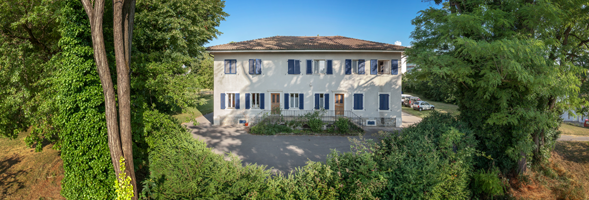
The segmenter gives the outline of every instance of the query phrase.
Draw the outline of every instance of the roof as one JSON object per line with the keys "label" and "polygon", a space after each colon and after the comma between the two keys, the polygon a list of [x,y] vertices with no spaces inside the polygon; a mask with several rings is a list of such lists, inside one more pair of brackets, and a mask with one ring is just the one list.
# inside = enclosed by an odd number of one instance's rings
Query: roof
{"label": "roof", "polygon": [[370,50],[393,51],[404,51],[405,47],[398,45],[389,44],[370,41],[340,36],[273,36],[275,37],[270,37],[258,39],[212,46],[207,48],[208,51],[233,51],[237,50],[239,51],[272,50]]}

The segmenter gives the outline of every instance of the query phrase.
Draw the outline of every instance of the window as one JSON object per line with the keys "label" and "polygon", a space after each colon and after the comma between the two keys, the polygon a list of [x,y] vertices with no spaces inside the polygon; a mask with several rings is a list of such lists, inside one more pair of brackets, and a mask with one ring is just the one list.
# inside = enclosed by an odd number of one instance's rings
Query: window
{"label": "window", "polygon": [[365,108],[363,107],[364,101],[364,94],[360,93],[355,93],[353,96],[353,109],[356,110],[362,110]]}
{"label": "window", "polygon": [[251,93],[251,108],[255,109],[259,109],[260,107],[260,93]]}
{"label": "window", "polygon": [[324,60],[315,60],[314,63],[314,73],[317,74],[325,74],[326,72],[326,61]]}
{"label": "window", "polygon": [[328,93],[322,94],[324,93],[315,93],[314,101],[315,105],[314,109],[318,110],[321,109],[329,110],[329,95]]}
{"label": "window", "polygon": [[290,59],[288,61],[288,74],[300,74],[300,60],[296,60]]}
{"label": "window", "polygon": [[352,60],[352,73],[354,74],[358,74],[358,60]]}
{"label": "window", "polygon": [[378,73],[379,75],[386,74],[391,74],[390,69],[392,68],[388,67],[387,68],[388,61],[380,60],[378,62]]}
{"label": "window", "polygon": [[261,63],[262,65],[261,59],[249,59],[249,74],[254,75],[260,75],[262,70],[261,69]]}
{"label": "window", "polygon": [[227,93],[227,108],[235,108],[236,106],[236,97],[235,93]]}
{"label": "window", "polygon": [[298,108],[299,106],[299,94],[297,93],[290,93],[290,108]]}
{"label": "window", "polygon": [[388,93],[379,93],[378,95],[379,109],[377,110],[382,111],[390,111],[389,104],[390,94]]}
{"label": "window", "polygon": [[225,62],[224,66],[225,74],[236,74],[236,61],[235,59],[231,60],[232,59],[226,59]]}

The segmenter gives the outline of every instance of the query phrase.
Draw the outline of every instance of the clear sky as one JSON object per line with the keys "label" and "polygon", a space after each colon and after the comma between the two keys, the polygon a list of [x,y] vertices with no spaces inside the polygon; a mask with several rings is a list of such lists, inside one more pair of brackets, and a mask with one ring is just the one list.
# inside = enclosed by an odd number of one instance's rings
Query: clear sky
{"label": "clear sky", "polygon": [[433,7],[441,7],[432,2],[424,2],[418,0],[285,0],[226,0],[224,11],[230,15],[221,24],[218,28],[223,34],[204,46],[211,46],[228,43],[232,41],[236,42],[274,36],[280,35],[285,36],[332,36],[337,35],[392,44],[399,40],[403,46],[410,46],[411,40],[410,36],[415,27],[410,22],[418,15],[418,11]]}

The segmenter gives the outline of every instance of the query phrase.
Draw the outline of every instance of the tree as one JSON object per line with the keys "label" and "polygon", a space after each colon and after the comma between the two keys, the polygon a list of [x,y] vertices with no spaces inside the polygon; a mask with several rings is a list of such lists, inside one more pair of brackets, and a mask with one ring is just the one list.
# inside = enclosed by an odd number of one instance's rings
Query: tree
{"label": "tree", "polygon": [[[52,119],[55,111],[53,104],[53,88],[49,79],[53,75],[57,67],[49,61],[61,50],[57,44],[60,37],[57,20],[60,1],[41,0],[26,3],[16,0],[8,0],[0,2],[0,103],[0,136],[14,138],[21,132],[25,131],[32,126],[34,131],[25,139],[29,145],[36,143],[40,144],[42,140],[47,139],[51,141],[55,141]],[[36,150],[40,151],[43,145],[36,145]]]}
{"label": "tree", "polygon": [[[589,40],[589,6],[586,0],[547,0],[535,1],[521,0],[499,1],[469,0],[449,0],[440,9],[432,8],[421,11],[419,16],[412,21],[416,28],[412,34],[414,40],[412,48],[406,51],[410,62],[415,63],[422,69],[419,78],[428,79],[428,75],[439,77],[457,89],[456,98],[461,113],[460,118],[472,128],[480,141],[479,148],[493,157],[495,163],[505,171],[525,171],[527,165],[543,163],[549,156],[550,148],[558,137],[559,116],[565,107],[579,107],[585,103],[578,95],[581,78],[585,77],[586,70],[575,64],[575,59],[587,54],[587,47]],[[481,162],[481,165],[490,165],[490,162]]]}
{"label": "tree", "polygon": [[[119,117],[120,123],[117,123],[117,110],[114,89],[105,48],[103,31],[103,27],[104,0],[81,0],[90,22],[92,40],[94,52],[94,57],[101,82],[105,99],[106,119],[108,135],[108,143],[115,172],[117,176],[121,174],[119,162],[121,155],[127,158],[126,174],[130,176],[134,191],[134,199],[137,199],[137,188],[133,164],[132,141],[130,98],[129,64],[130,54],[131,42],[128,38],[132,38],[130,29],[133,29],[133,19],[131,18],[134,14],[135,2],[131,0],[113,0],[113,28],[116,59],[117,75],[117,83],[119,110]],[[118,177],[120,181],[126,177]],[[125,20],[123,20],[123,14],[125,14]]]}

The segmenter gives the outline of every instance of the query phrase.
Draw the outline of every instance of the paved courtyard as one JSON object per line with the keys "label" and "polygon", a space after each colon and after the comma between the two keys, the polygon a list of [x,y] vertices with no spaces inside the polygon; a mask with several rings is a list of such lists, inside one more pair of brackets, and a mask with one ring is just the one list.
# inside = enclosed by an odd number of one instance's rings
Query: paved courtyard
{"label": "paved courtyard", "polygon": [[[327,155],[334,149],[340,152],[350,151],[351,139],[361,139],[357,136],[299,136],[277,135],[272,136],[256,135],[252,135],[248,133],[241,127],[220,127],[211,125],[213,113],[197,118],[199,125],[195,126],[188,124],[188,126],[191,130],[194,138],[205,141],[208,147],[212,148],[215,153],[222,154],[230,152],[236,155],[245,164],[258,164],[267,166],[273,168],[273,171],[289,172],[297,167],[304,166],[308,160],[325,162]],[[376,133],[380,130],[393,131],[401,130],[401,128],[367,128],[364,139],[375,139],[374,133]],[[403,112],[403,127],[407,126],[411,123],[419,122],[420,118],[407,116]]]}

